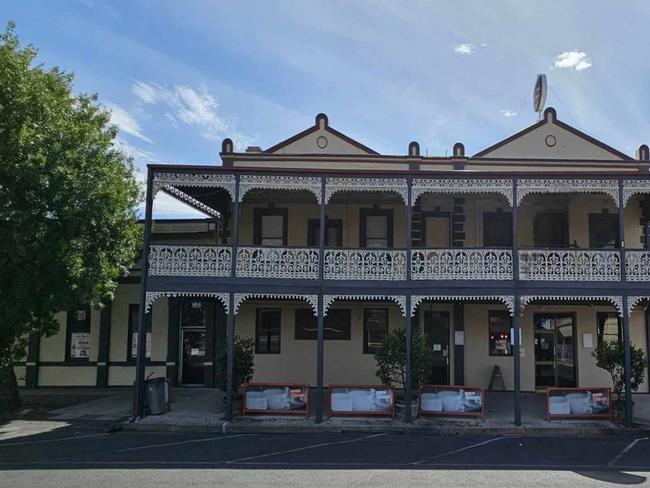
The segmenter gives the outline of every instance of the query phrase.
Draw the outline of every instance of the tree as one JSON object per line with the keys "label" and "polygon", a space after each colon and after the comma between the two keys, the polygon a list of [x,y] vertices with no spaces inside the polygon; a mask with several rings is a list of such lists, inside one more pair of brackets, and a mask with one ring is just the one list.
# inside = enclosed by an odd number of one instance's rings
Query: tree
{"label": "tree", "polygon": [[[233,396],[237,396],[242,385],[250,381],[254,374],[254,355],[255,343],[252,338],[243,338],[236,336],[234,341],[233,358]],[[220,387],[225,390],[227,363],[227,339],[225,338],[217,342],[216,353],[216,362],[219,366],[219,370],[221,374],[218,382]]]}
{"label": "tree", "polygon": [[[607,371],[610,375],[612,379],[613,391],[617,396],[618,401],[622,401],[625,388],[624,363],[624,344],[620,341],[602,341],[592,353],[598,367]],[[631,390],[636,391],[643,381],[645,376],[646,360],[643,350],[630,344],[631,366]]]}
{"label": "tree", "polygon": [[[406,385],[406,337],[404,328],[396,328],[389,332],[378,351],[374,356],[377,363],[376,375],[384,384],[393,384]],[[413,330],[411,337],[411,385],[415,386],[425,381],[431,370],[431,355],[427,348],[424,336],[419,331]]]}
{"label": "tree", "polygon": [[0,198],[0,376],[0,411],[10,411],[20,405],[12,363],[23,357],[28,334],[52,335],[59,328],[53,314],[86,303],[99,307],[113,296],[116,286],[116,279],[126,274],[137,255],[141,232],[136,219],[136,206],[141,200],[141,191],[133,173],[132,161],[114,143],[119,129],[110,123],[110,113],[98,104],[96,95],[73,94],[73,75],[55,67],[50,69],[34,64],[38,51],[30,45],[22,46],[14,32],[16,28],[11,21],[0,38]]}

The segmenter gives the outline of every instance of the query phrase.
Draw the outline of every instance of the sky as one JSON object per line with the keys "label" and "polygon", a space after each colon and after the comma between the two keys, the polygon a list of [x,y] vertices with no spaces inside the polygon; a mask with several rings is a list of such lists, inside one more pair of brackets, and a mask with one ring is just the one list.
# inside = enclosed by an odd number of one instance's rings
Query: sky
{"label": "sky", "polygon": [[[409,141],[419,141],[423,155],[449,155],[454,142],[463,142],[470,155],[536,122],[531,95],[537,73],[546,73],[549,87],[546,105],[555,107],[561,120],[632,156],[641,143],[650,143],[650,44],[646,34],[650,21],[650,2],[644,1],[435,1],[314,1],[199,1],[1,0],[0,22],[15,21],[20,39],[39,48],[39,62],[75,73],[75,91],[98,94],[100,102],[112,111],[112,121],[120,127],[119,143],[132,157],[141,180],[148,163],[218,164],[222,138],[231,137],[240,151],[250,144],[267,148],[314,124],[315,114],[326,112],[331,126],[383,154],[406,154]],[[170,197],[159,193],[155,207],[155,217],[172,218],[201,216]]]}

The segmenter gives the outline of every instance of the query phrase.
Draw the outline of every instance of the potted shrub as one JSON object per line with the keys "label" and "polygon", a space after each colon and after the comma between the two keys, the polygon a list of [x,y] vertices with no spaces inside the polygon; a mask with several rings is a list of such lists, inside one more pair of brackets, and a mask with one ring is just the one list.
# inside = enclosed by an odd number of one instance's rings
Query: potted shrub
{"label": "potted shrub", "polygon": [[[253,338],[244,338],[236,336],[234,342],[234,351],[233,364],[234,368],[233,377],[233,398],[239,397],[243,384],[248,382],[253,378],[254,372],[254,356],[255,344]],[[226,386],[227,356],[227,339],[224,338],[217,343],[216,350],[216,363],[218,367],[218,372],[217,383],[225,392]]]}
{"label": "potted shrub", "polygon": [[[625,409],[625,387],[624,364],[624,347],[622,341],[602,341],[592,353],[598,367],[607,371],[611,376],[615,398],[613,404],[614,417],[619,420],[624,419]],[[640,349],[631,344],[630,346],[631,362],[631,391],[636,391],[645,378],[646,358],[644,352]]]}
{"label": "potted shrub", "polygon": [[377,365],[376,375],[382,383],[400,387],[403,391],[396,393],[396,407],[405,413],[404,392],[407,387],[411,387],[412,395],[411,411],[413,418],[417,411],[417,394],[415,390],[430,372],[431,364],[431,354],[427,348],[425,339],[420,331],[413,330],[411,337],[411,385],[406,385],[406,344],[405,331],[402,327],[390,331],[379,349],[374,355]]}

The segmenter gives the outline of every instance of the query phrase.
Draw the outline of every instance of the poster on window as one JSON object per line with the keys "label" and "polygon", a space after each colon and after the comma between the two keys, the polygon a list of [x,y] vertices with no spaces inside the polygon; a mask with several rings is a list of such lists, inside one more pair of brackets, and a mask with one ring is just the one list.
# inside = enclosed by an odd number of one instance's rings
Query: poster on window
{"label": "poster on window", "polygon": [[72,333],[70,337],[70,357],[74,359],[88,359],[90,350],[90,333]]}
{"label": "poster on window", "polygon": [[[145,346],[145,357],[150,359],[151,355],[151,333],[147,331],[146,335]],[[136,331],[132,335],[132,343],[131,354],[132,358],[137,358],[137,351],[138,347],[137,345],[138,335]]]}

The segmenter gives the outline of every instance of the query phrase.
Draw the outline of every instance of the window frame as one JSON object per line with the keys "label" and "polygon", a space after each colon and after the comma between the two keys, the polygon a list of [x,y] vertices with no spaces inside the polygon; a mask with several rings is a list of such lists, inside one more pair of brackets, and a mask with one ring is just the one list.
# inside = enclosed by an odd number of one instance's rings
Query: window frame
{"label": "window frame", "polygon": [[[137,350],[135,356],[133,356],[133,335],[138,333],[137,327],[138,325],[137,320],[139,320],[139,303],[132,303],[128,305],[128,329],[126,359],[127,362],[133,363],[137,361]],[[147,341],[147,335],[151,336],[152,350],[153,348],[152,323],[151,319],[152,313],[145,314],[145,345]],[[149,356],[146,356],[146,349],[145,352],[145,362],[151,362],[151,355],[153,351],[150,351]]]}
{"label": "window frame", "polygon": [[[324,336],[324,340],[337,341],[351,341],[351,331],[352,313],[351,309],[337,308],[328,309],[328,313],[325,317],[324,327],[325,325]],[[309,308],[297,308],[294,312],[294,340],[299,341],[308,341],[317,340],[317,331],[313,332],[313,337],[302,337],[298,337],[299,326],[300,322],[307,319],[307,317],[298,317],[299,314],[305,314],[309,313],[309,320],[314,322],[314,329],[317,325],[317,318],[313,314],[313,310]],[[347,322],[345,325],[345,330],[341,337],[332,337],[328,332],[328,320],[334,320],[335,315],[342,314],[346,316]]]}
{"label": "window frame", "polygon": [[[514,349],[512,342],[512,330],[513,326],[512,317],[508,311],[502,310],[488,310],[488,328],[487,332],[488,346],[488,357],[513,357]],[[509,353],[505,354],[497,354],[493,352],[492,343],[492,318],[497,316],[506,317],[510,320],[510,327],[506,329],[508,337],[507,336],[507,341]]]}
{"label": "window frame", "polygon": [[621,317],[615,312],[597,312],[596,317],[596,331],[597,341],[596,343],[598,347],[603,341],[604,335],[604,320],[611,317],[615,317],[617,320],[617,338],[618,342],[623,342],[623,337],[622,324]]}
{"label": "window frame", "polygon": [[280,216],[283,218],[282,239],[283,242],[281,246],[264,246],[265,247],[281,247],[287,245],[288,237],[288,208],[264,207],[259,207],[254,209],[253,236],[253,243],[257,246],[263,246],[262,239],[263,239],[262,232],[262,225],[263,217],[268,216]]}
{"label": "window frame", "polygon": [[423,248],[435,248],[428,244],[426,240],[427,232],[427,218],[443,218],[447,219],[447,222],[449,234],[449,240],[448,245],[441,248],[442,249],[453,248],[453,228],[451,216],[451,212],[441,211],[421,211],[421,242]]}
{"label": "window frame", "polygon": [[386,308],[369,307],[363,309],[363,354],[374,354],[378,351],[369,349],[368,338],[368,329],[367,316],[369,311],[380,311],[384,313],[386,321],[385,326],[385,337],[387,337],[390,329],[389,322],[389,310]]}
{"label": "window frame", "polygon": [[[255,355],[277,355],[281,354],[282,346],[281,348],[282,340],[282,312],[280,307],[261,307],[256,309],[255,332]],[[261,324],[260,320],[261,314],[268,312],[277,312],[278,316],[278,351],[270,351],[272,342],[270,340],[270,336],[267,332],[266,350],[261,350],[260,331]]]}
{"label": "window frame", "polygon": [[[536,213],[533,218],[533,236],[534,246],[538,247],[554,249],[564,249],[570,247],[570,239],[569,218],[568,211],[546,211]],[[563,242],[556,244],[549,245],[547,244],[539,244],[540,240],[539,237],[538,222],[541,217],[546,218],[550,218],[561,219],[561,230],[560,228],[561,235],[559,236]]]}
{"label": "window frame", "polygon": [[[66,325],[65,356],[65,362],[74,363],[88,363],[90,360],[90,347],[89,350],[89,356],[84,358],[82,357],[72,357],[70,349],[72,340],[72,333],[87,333],[89,336],[89,344],[92,339],[92,328],[91,317],[92,311],[89,304],[85,304],[68,311],[66,319]],[[84,321],[87,325],[87,331],[72,330],[73,321],[71,314],[82,310],[86,312],[86,318]],[[74,321],[78,323],[76,319]]]}
{"label": "window frame", "polygon": [[[359,247],[366,249],[389,249],[393,248],[393,230],[394,214],[393,209],[365,208],[360,208],[359,231]],[[367,225],[366,218],[372,216],[387,217],[387,246],[384,248],[371,248],[367,246]]]}
{"label": "window frame", "polygon": [[[589,247],[593,249],[620,249],[620,236],[618,224],[618,215],[611,213],[590,213],[588,221]],[[615,225],[615,231],[614,246],[598,246],[594,244],[595,237],[593,233],[594,221],[599,219],[604,219],[612,220]]]}
{"label": "window frame", "polygon": [[[491,211],[489,212],[483,212],[483,230],[482,228],[483,247],[503,248],[508,247],[512,247],[512,236],[513,232],[512,221],[512,212],[498,211]],[[487,221],[497,216],[500,217],[507,216],[509,221],[508,232],[504,233],[504,234],[509,236],[508,242],[503,244],[488,244],[486,238],[487,236],[486,229],[492,228],[492,223]]]}
{"label": "window frame", "polygon": [[[324,248],[341,248],[343,239],[342,240],[343,224],[342,219],[331,219],[326,216],[326,222],[325,243]],[[308,219],[307,246],[310,247],[320,247],[319,240],[320,236],[318,232],[320,225],[320,219]],[[337,241],[333,246],[329,241],[329,235],[328,230],[331,228],[336,228],[338,232],[337,237]],[[314,244],[311,242],[317,242]]]}

